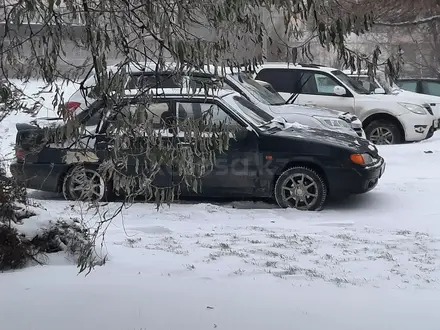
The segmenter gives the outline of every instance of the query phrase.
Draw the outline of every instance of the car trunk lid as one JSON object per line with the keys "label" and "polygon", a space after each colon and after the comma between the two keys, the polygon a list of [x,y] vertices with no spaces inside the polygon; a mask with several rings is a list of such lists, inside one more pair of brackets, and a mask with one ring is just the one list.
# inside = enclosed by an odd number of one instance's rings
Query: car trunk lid
{"label": "car trunk lid", "polygon": [[44,159],[41,154],[44,150],[47,143],[48,143],[47,132],[43,129],[37,126],[27,123],[17,123],[16,126],[17,131],[15,145],[15,153],[17,162],[38,162],[42,159]]}

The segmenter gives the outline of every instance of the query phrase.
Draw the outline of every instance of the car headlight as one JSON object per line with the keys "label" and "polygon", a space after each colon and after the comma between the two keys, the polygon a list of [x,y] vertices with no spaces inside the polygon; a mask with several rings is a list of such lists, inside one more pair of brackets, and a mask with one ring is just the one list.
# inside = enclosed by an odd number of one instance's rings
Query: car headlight
{"label": "car headlight", "polygon": [[343,120],[338,118],[330,117],[312,116],[316,119],[323,125],[333,129],[338,128],[351,128],[350,124]]}
{"label": "car headlight", "polygon": [[423,106],[419,105],[410,103],[397,102],[406,109],[413,113],[421,115],[425,115],[429,113],[427,111]]}
{"label": "car headlight", "polygon": [[350,157],[351,161],[356,164],[361,165],[370,165],[376,162],[376,159],[369,154],[367,153],[363,153],[361,154],[351,154]]}

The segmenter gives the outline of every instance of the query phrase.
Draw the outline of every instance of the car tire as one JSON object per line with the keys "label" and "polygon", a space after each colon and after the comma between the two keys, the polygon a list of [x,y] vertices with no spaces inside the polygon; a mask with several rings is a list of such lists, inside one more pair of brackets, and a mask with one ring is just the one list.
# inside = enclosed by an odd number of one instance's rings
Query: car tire
{"label": "car tire", "polygon": [[[108,189],[106,182],[99,172],[95,169],[80,165],[78,165],[70,168],[63,179],[62,190],[63,195],[66,200],[82,201],[95,202],[99,202],[107,199]],[[91,181],[83,181],[86,176]],[[89,191],[85,191],[87,188]]]}
{"label": "car tire", "polygon": [[[377,145],[390,144],[399,144],[403,142],[403,137],[401,132],[398,126],[394,123],[390,121],[386,120],[375,120],[367,125],[365,129],[366,136],[369,141]],[[390,136],[391,136],[390,143],[385,142],[387,136]],[[382,134],[388,134],[385,136]]]}
{"label": "car tire", "polygon": [[[274,189],[274,196],[277,203],[281,208],[295,208],[300,210],[317,211],[322,209],[327,198],[328,192],[327,186],[323,177],[315,171],[307,167],[298,166],[292,167],[283,172],[276,181]],[[293,184],[295,181],[295,187]]]}

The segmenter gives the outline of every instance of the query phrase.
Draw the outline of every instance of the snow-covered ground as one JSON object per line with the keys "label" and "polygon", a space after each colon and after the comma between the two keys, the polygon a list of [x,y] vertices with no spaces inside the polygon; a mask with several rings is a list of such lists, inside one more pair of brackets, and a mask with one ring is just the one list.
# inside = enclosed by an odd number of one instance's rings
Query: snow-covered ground
{"label": "snow-covered ground", "polygon": [[[0,275],[0,330],[85,330],[234,329],[398,330],[409,329],[438,330],[440,322],[440,209],[437,204],[440,197],[440,132],[431,139],[417,144],[381,147],[380,151],[387,161],[387,169],[377,188],[372,192],[351,198],[343,203],[331,204],[322,212],[305,212],[278,209],[269,204],[246,202],[210,203],[182,203],[156,210],[153,204],[135,204],[125,210],[108,228],[104,247],[109,259],[106,265],[97,268],[87,277],[77,275],[77,268],[62,255],[52,257],[47,266],[37,266]],[[54,219],[87,216],[81,205],[62,200],[57,196],[31,191],[31,197],[47,208],[43,215]],[[0,125],[3,152],[15,138],[15,122],[25,120],[15,115]],[[107,208],[114,209],[120,205],[113,203]]]}

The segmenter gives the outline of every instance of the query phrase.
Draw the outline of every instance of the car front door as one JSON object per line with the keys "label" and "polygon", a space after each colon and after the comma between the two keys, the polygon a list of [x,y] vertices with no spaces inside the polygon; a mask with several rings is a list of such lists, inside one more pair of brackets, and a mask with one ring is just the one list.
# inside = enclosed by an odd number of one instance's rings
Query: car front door
{"label": "car front door", "polygon": [[[208,196],[251,195],[254,193],[258,178],[259,150],[257,135],[252,131],[247,130],[243,122],[220,103],[214,100],[193,99],[176,102],[176,107],[179,120],[179,135],[181,142],[190,147],[195,147],[188,140],[182,137],[182,131],[188,132],[192,130],[191,125],[202,123],[197,129],[197,133],[201,133],[203,137],[212,141],[212,134],[213,130],[211,125],[224,125],[225,129],[229,132],[229,147],[221,153],[217,153],[213,162],[206,164],[208,166],[200,181],[201,185],[201,194]],[[189,194],[194,193],[189,189],[182,187]],[[194,166],[189,162],[187,166]],[[211,170],[209,165],[213,165]]]}
{"label": "car front door", "polygon": [[334,87],[337,86],[343,87],[338,81],[326,73],[310,70],[304,70],[281,68],[265,68],[258,72],[255,79],[265,81],[271,84],[276,91],[287,101],[293,98],[295,104],[324,107],[332,109],[354,113],[355,104],[353,95],[347,89],[347,94],[343,96],[334,95]]}
{"label": "car front door", "polygon": [[[352,93],[343,86],[334,78],[330,75],[324,72],[301,70],[297,70],[300,77],[297,81],[298,86],[297,87],[300,91],[295,103],[313,106],[324,107],[345,112],[355,113],[355,101]],[[338,95],[334,93],[335,87],[340,87],[345,89],[346,93],[345,95]]]}

